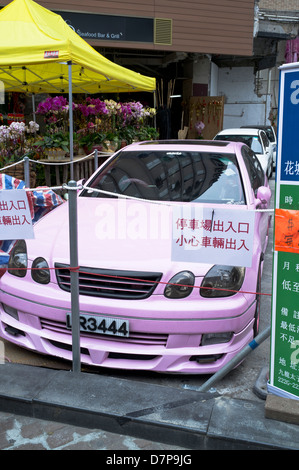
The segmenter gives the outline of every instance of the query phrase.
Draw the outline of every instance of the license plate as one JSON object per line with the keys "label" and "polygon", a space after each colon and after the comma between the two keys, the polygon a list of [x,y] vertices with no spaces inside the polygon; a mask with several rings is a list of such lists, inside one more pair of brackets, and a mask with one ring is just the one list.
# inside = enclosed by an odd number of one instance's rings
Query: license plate
{"label": "license plate", "polygon": [[[116,336],[129,337],[129,322],[125,320],[107,317],[83,314],[80,314],[79,319],[80,331],[88,333],[92,333],[109,335]],[[67,311],[66,320],[67,328],[71,329],[72,325],[71,320],[71,313]]]}

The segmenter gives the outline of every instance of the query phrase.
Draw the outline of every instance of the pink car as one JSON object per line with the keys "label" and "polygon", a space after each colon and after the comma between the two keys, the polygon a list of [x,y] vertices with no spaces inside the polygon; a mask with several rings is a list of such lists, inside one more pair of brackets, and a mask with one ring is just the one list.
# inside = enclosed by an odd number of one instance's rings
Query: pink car
{"label": "pink car", "polygon": [[[258,330],[261,277],[270,221],[269,211],[255,210],[269,207],[271,195],[267,180],[255,155],[246,145],[234,142],[174,140],[145,142],[129,145],[115,154],[98,169],[78,193],[78,230],[80,333],[81,362],[98,367],[177,373],[208,374],[216,372],[249,343]],[[28,349],[72,361],[70,270],[68,207],[66,202],[42,218],[34,225],[35,239],[18,241],[11,252],[8,270],[1,279],[0,304],[0,335],[7,340]],[[178,208],[208,210],[211,215],[204,230],[212,230],[214,213],[223,213],[228,209],[242,214],[255,213],[251,266],[231,265],[224,256],[200,262],[200,252],[181,251],[179,256],[175,254],[179,239],[174,239],[174,213]]]}

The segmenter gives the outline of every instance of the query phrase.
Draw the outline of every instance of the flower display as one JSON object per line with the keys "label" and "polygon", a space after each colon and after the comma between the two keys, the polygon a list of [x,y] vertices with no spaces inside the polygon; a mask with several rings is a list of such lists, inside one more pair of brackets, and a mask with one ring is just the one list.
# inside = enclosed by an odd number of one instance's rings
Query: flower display
{"label": "flower display", "polygon": [[62,96],[58,96],[54,97],[49,97],[38,105],[36,112],[38,114],[46,115],[49,113],[53,113],[57,112],[66,111],[68,108],[67,109],[68,105],[67,99]]}
{"label": "flower display", "polygon": [[36,113],[44,116],[45,123],[47,128],[47,132],[53,133],[59,131],[67,131],[68,123],[68,102],[66,98],[62,96],[57,96],[53,97],[49,97],[45,100],[43,102],[39,103],[37,108]]}
{"label": "flower display", "polygon": [[[157,131],[149,125],[151,120],[155,114],[155,108],[144,107],[142,103],[138,101],[132,101],[123,103],[110,99],[101,100],[100,98],[88,97],[77,103],[73,103],[73,118],[75,137],[81,147],[85,147],[87,151],[91,151],[94,146],[102,146],[107,150],[107,142],[116,142],[119,147],[121,140],[130,143],[134,140],[139,140],[141,136],[144,138],[156,138],[158,135]],[[62,134],[67,135],[68,131],[68,118],[69,104],[66,98],[59,96],[54,97],[49,97],[38,105],[36,113],[44,116],[46,126],[47,148],[51,139],[55,137],[53,134]]]}
{"label": "flower display", "polygon": [[8,126],[4,125],[0,126],[0,162],[1,166],[18,161],[27,155],[35,154],[36,152],[34,145],[36,134],[39,129],[39,125],[33,121],[30,121],[27,127],[24,122],[13,122]]}

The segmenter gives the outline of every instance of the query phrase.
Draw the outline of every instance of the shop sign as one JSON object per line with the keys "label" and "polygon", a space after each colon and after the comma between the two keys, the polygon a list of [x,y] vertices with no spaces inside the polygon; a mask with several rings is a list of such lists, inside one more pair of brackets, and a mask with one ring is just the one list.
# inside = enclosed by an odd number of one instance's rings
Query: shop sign
{"label": "shop sign", "polygon": [[154,27],[153,24],[153,18],[125,17],[113,15],[101,15],[84,13],[68,12],[54,12],[61,16],[66,22],[78,35],[86,40],[116,41],[135,42],[153,42]]}
{"label": "shop sign", "polygon": [[290,398],[299,399],[299,150],[297,140],[297,136],[299,117],[299,63],[282,66],[280,72],[279,114],[276,183],[273,271],[271,342],[270,371],[268,389],[271,393]]}

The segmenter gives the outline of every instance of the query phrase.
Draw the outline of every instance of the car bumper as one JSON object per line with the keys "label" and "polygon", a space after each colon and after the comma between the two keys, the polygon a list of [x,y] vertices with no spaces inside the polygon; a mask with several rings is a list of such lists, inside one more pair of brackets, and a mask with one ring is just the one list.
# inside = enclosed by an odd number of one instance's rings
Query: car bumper
{"label": "car bumper", "polygon": [[[175,373],[200,374],[211,374],[220,369],[250,342],[253,336],[253,322],[255,302],[250,302],[241,293],[229,298],[213,300],[202,299],[170,301],[159,295],[153,295],[148,299],[140,301],[132,301],[84,297],[80,298],[80,313],[101,315],[107,318],[121,318],[129,321],[130,334],[128,338],[109,335],[86,333],[80,333],[81,362],[90,366]],[[72,331],[66,327],[66,315],[70,310],[70,294],[49,286],[38,286],[38,293],[35,286],[28,282],[28,288],[18,292],[14,285],[14,276],[4,276],[1,287],[0,298],[0,336],[5,339],[24,348],[70,361],[72,360]],[[233,332],[230,342],[201,346],[202,335],[206,333],[221,333]]]}

